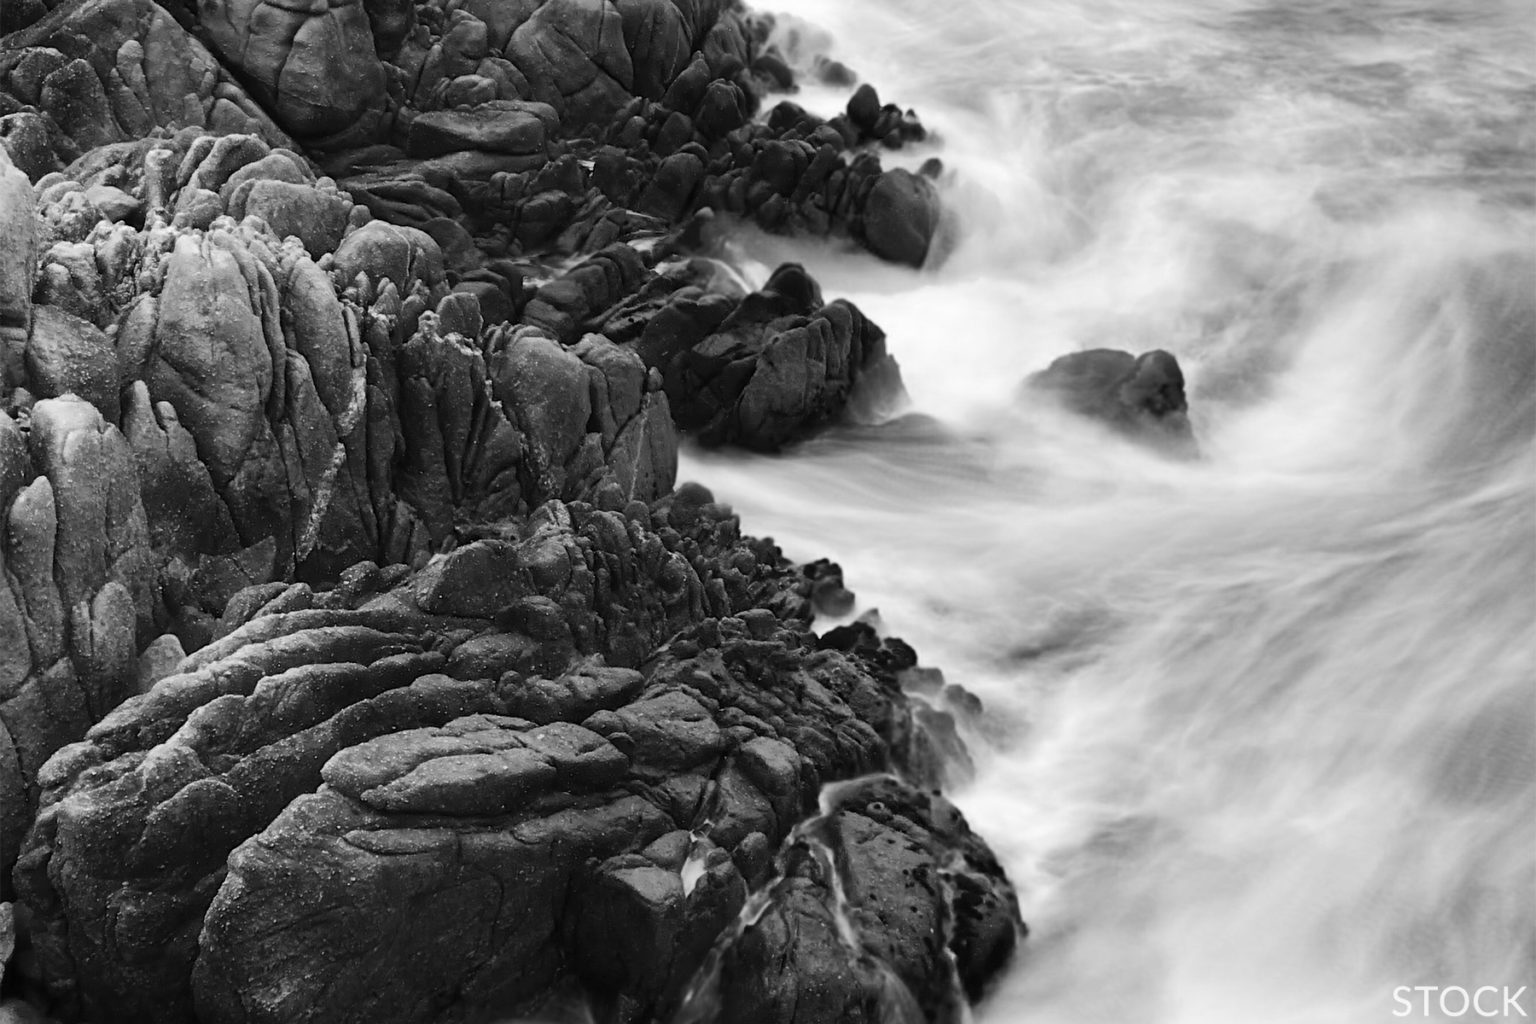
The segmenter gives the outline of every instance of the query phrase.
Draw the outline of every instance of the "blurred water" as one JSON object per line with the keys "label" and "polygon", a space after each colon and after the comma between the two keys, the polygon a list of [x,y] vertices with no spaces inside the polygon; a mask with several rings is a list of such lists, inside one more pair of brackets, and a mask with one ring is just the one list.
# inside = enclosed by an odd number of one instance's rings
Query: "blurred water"
{"label": "blurred water", "polygon": [[[939,422],[834,433],[775,459],[692,453],[683,467],[796,556],[838,559],[862,604],[988,705],[974,742],[981,771],[959,802],[1008,863],[1033,932],[1026,953],[978,1016],[986,1024],[1350,1024],[1397,1020],[1396,985],[1536,986],[1536,3],[953,0],[940,11],[918,0],[777,0],[817,30],[794,29],[877,84],[883,99],[916,108],[942,142],[897,156],[910,164],[939,153],[953,237],[943,265],[920,273],[884,266],[842,247],[746,235],[737,256],[759,282],[783,258],[804,261],[831,295],[849,296],[886,328],[918,410]],[[1170,349],[1184,363],[1203,461],[1176,465],[1014,395],[1020,379],[1064,352],[1095,346]],[[829,114],[847,94],[818,88],[800,100]]]}

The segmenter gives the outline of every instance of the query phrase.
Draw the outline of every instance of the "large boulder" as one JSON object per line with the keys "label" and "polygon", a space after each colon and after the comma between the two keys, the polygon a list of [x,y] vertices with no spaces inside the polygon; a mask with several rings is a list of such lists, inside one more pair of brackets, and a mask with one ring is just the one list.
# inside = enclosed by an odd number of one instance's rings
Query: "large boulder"
{"label": "large boulder", "polygon": [[625,41],[622,16],[609,0],[548,0],[514,30],[505,48],[505,57],[515,65],[532,88],[532,97],[559,109],[567,123],[574,126],[606,123],[631,97],[634,84],[633,62]]}
{"label": "large boulder", "polygon": [[359,272],[364,272],[375,285],[387,277],[404,296],[417,281],[436,291],[443,283],[445,274],[441,249],[430,235],[413,227],[396,226],[381,220],[374,220],[349,233],[335,252],[334,267],[339,283],[350,283]]}
{"label": "large boulder", "polygon": [[681,430],[695,432],[705,445],[735,444],[758,450],[774,451],[858,410],[877,419],[906,398],[896,363],[886,350],[884,333],[846,300],[824,303],[818,286],[797,263],[778,268],[760,291],[738,298],[704,293],[683,274],[669,282],[675,290],[658,302],[652,297],[640,300],[623,314],[609,318],[609,336],[630,342],[644,361],[662,374],[673,416]]}
{"label": "large boulder", "polygon": [[317,259],[336,250],[346,231],[352,203],[339,195],[320,190],[307,183],[255,178],[241,181],[231,192],[227,205],[228,213],[237,219],[252,216],[261,217],[279,238],[291,235],[300,238],[309,254]]}
{"label": "large boulder", "polygon": [[872,252],[884,259],[917,267],[922,267],[939,224],[940,208],[936,190],[927,179],[900,168],[884,172],[876,180],[865,201],[862,213],[862,231],[864,240]]}
{"label": "large boulder", "polygon": [[1158,349],[1138,356],[1121,350],[1093,349],[1062,356],[1025,381],[1024,391],[1047,395],[1072,411],[1104,423],[1118,431],[1149,442],[1175,454],[1194,455],[1197,449],[1189,418],[1182,371],[1174,355]]}
{"label": "large boulder", "polygon": [[1014,897],[1001,866],[952,805],[939,796],[920,792],[891,777],[861,780],[833,789],[824,815],[802,829],[780,858],[781,872],[761,913],[744,922],[726,939],[696,999],[714,1006],[718,1019],[745,1024],[829,1024],[851,1021],[917,1020],[953,1024],[969,1019],[967,1006],[1011,956],[1022,933]]}
{"label": "large boulder", "polygon": [[214,0],[199,7],[200,24],[222,57],[241,70],[284,129],[301,138],[320,138],[341,134],[377,118],[383,104],[385,76],[374,47],[373,32],[363,0],[327,0],[299,5],[287,5],[269,0]]}
{"label": "large boulder", "polygon": [[472,107],[423,113],[410,124],[407,152],[412,156],[429,157],[470,149],[525,156],[542,155],[546,152],[548,123],[559,124],[552,107],[518,101],[496,100]]}

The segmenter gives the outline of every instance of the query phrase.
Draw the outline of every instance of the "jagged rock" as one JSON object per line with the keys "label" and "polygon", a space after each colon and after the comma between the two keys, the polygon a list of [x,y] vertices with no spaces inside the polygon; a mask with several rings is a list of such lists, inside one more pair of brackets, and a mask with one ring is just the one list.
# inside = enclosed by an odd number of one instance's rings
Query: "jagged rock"
{"label": "jagged rock", "polygon": [[[871,684],[854,663],[813,659],[797,669],[793,647],[719,634],[719,649],[680,650],[653,673],[641,700],[591,716],[584,727],[479,713],[439,726],[398,732],[336,754],[320,773],[328,785],[299,799],[230,857],[231,873],[208,908],[192,978],[198,1010],[211,1020],[427,1020],[447,1000],[488,1013],[534,1000],[574,966],[584,984],[630,1002],[646,1017],[673,1005],[716,934],[742,906],[746,889],[728,851],[751,835],[781,835],[813,806],[814,781],[882,763],[881,738],[848,710],[859,699],[845,687]],[[352,964],[386,956],[388,984],[361,984]],[[772,688],[749,682],[745,665],[766,656],[781,680]],[[761,768],[764,743],[787,759],[778,782]],[[717,718],[744,738],[763,730],[795,739],[728,739]],[[721,779],[714,796],[694,804],[709,775]],[[418,940],[401,943],[398,923],[410,919]],[[682,839],[699,826],[701,850],[689,852]],[[601,926],[617,916],[633,923],[624,933]],[[687,873],[690,854],[699,858],[697,882]],[[949,969],[937,949],[932,972]],[[333,914],[315,916],[315,905],[337,908]],[[789,680],[804,671],[804,690]],[[943,903],[930,892],[932,915]],[[709,680],[698,698],[687,693]]]}
{"label": "jagged rock", "polygon": [[[548,610],[530,617],[526,598],[490,614],[516,632],[501,633],[487,618],[442,615],[437,597],[417,605],[416,595],[459,595],[479,583],[457,573],[473,544],[382,598],[363,584],[305,611],[271,608],[184,661],[177,672],[120,706],[53,761],[41,780],[46,804],[19,875],[38,920],[38,946],[59,997],[82,1008],[112,1006],[114,1019],[176,1019],[190,1012],[189,974],[201,947],[214,979],[243,976],[251,994],[289,973],[249,959],[245,937],[300,906],[266,894],[247,902],[238,895],[266,884],[238,871],[199,948],[197,938],[228,852],[277,818],[260,843],[301,839],[277,813],[295,797],[316,790],[327,759],[367,740],[446,725],[466,715],[533,713],[542,724],[508,726],[532,755],[515,755],[505,799],[532,799],[539,785],[608,787],[624,755],[657,794],[632,806],[658,827],[594,855],[637,849],[678,824],[663,765],[721,750],[735,716],[711,727],[715,737],[686,755],[667,751],[703,724],[678,732],[663,712],[675,699],[712,709],[720,696],[687,697],[704,684],[697,643],[674,650],[671,669],[648,677],[590,665],[529,683],[518,672],[460,682],[438,674],[474,635],[522,635],[532,644],[638,663],[663,638],[707,616],[770,601],[803,617],[807,584],[771,550],[740,540],[734,519],[717,506],[680,503],[674,497],[626,518],[578,504],[544,509],[538,529],[515,549],[511,571]],[[752,697],[757,714],[784,714],[808,700],[799,728],[829,733],[810,753],[820,775],[884,763],[878,734],[849,708],[891,707],[895,697],[838,653],[810,654],[806,679],[777,696]],[[452,800],[462,777],[450,760],[419,787],[408,782],[379,793],[375,802]],[[589,820],[551,789],[534,803],[553,835]],[[746,667],[762,644],[756,641],[703,669],[723,681]],[[77,868],[61,875],[53,837],[79,837]],[[109,904],[144,926],[106,942]],[[471,806],[455,804],[479,834],[502,828]],[[393,883],[384,879],[358,906],[389,905]],[[557,881],[580,867],[581,858],[559,858]],[[739,815],[722,814],[721,837],[735,836]],[[313,1010],[327,1019],[350,999],[337,990],[340,1002]],[[785,672],[797,664],[796,641],[781,654]],[[266,856],[253,848],[245,863],[258,875]],[[319,806],[332,806],[344,789],[319,791]],[[381,842],[392,841],[397,825],[380,820]],[[383,813],[365,800],[343,814]],[[198,997],[222,1001],[222,981]],[[590,716],[589,732],[573,731],[576,716]],[[61,884],[72,894],[65,905],[53,902]],[[884,711],[870,719],[888,728],[894,720]],[[334,959],[308,976],[344,968]],[[388,757],[351,755],[362,766]],[[555,767],[554,782],[530,758]],[[409,999],[387,1013],[413,1013]],[[762,830],[761,811],[742,811]],[[241,1003],[259,1016],[255,995]],[[400,978],[423,984],[413,969]],[[373,586],[392,585],[376,571]]]}
{"label": "jagged rock", "polygon": [[[540,441],[535,452],[543,472],[550,472],[566,463],[584,438],[591,413],[591,399],[586,369],[581,360],[547,337],[530,332],[518,335],[499,351],[493,369],[499,398],[507,408],[515,409],[526,434]],[[559,484],[552,481],[549,485],[558,494]]]}
{"label": "jagged rock", "polygon": [[131,455],[122,436],[83,400],[70,396],[38,402],[32,409],[31,434],[24,439],[10,418],[0,414],[0,509],[5,509],[4,543],[0,547],[0,788],[5,808],[0,871],[14,862],[20,835],[11,819],[36,804],[39,768],[57,748],[79,738],[90,725],[134,690],[137,643],[153,626],[153,563]]}
{"label": "jagged rock", "polygon": [[1010,957],[1022,930],[1014,897],[999,864],[951,805],[940,796],[924,794],[893,778],[855,782],[836,789],[830,812],[805,829],[781,857],[781,877],[771,886],[765,908],[723,942],[695,1005],[684,1010],[683,1021],[718,1019],[749,1024],[831,1024],[844,1021],[923,1020],[942,1023],[966,1020],[965,1001],[978,999],[985,984]]}
{"label": "jagged rock", "polygon": [[159,681],[174,673],[187,656],[180,641],[174,634],[165,634],[150,643],[138,658],[137,693],[146,693]]}
{"label": "jagged rock", "polygon": [[48,122],[35,112],[21,111],[0,116],[0,150],[5,150],[16,167],[31,180],[37,180],[52,172],[62,170],[62,166],[52,144]]}
{"label": "jagged rock", "polygon": [[[782,108],[768,126],[751,121],[763,82],[776,74],[765,26],[720,0],[467,0],[446,10],[382,1],[49,1],[52,12],[8,4],[0,79],[0,392],[21,422],[0,413],[0,896],[10,897],[13,861],[30,935],[22,982],[64,1016],[131,1021],[415,1020],[525,1010],[572,985],[624,1020],[667,1018],[825,783],[887,769],[936,785],[946,718],[907,703],[896,680],[911,650],[866,634],[819,643],[808,629],[811,602],[843,599],[833,570],[797,571],[696,486],[675,490],[678,419],[714,441],[774,448],[861,404],[857,388],[900,390],[878,328],[788,267],[752,296],[655,266],[707,238],[701,205],[749,213],[767,228],[869,231],[881,169],[849,146],[907,137],[909,121],[885,107],[855,128]],[[893,938],[878,954],[922,999],[941,1004],[952,954],[964,972],[986,959],[956,938],[948,951]],[[904,867],[966,854],[965,833],[904,810],[928,835]],[[902,922],[959,922],[950,892],[926,887],[901,906]],[[849,878],[890,890],[897,875],[852,856]],[[324,159],[322,178],[277,124],[318,152],[380,142]],[[964,941],[1003,949],[994,912]],[[194,26],[242,76],[237,83],[182,26]],[[589,169],[583,133],[608,142]]]}
{"label": "jagged rock", "polygon": [[1175,357],[1160,349],[1137,356],[1120,350],[1093,349],[1057,358],[1047,369],[1029,377],[1024,386],[1026,390],[1048,395],[1074,412],[1100,421],[1119,431],[1150,442],[1176,455],[1191,456],[1198,451],[1188,416],[1183,374]]}
{"label": "jagged rock", "polygon": [[[277,144],[286,144],[286,136],[207,50],[163,8],[148,0],[74,0],[56,5],[49,15],[27,28],[6,37],[6,49],[0,52],[0,87],[47,115],[50,151],[66,163],[95,146],[148,136],[155,128],[208,127],[227,132],[254,132]],[[31,158],[35,164],[47,160],[40,153]]]}
{"label": "jagged rock", "polygon": [[547,0],[513,31],[505,49],[505,56],[516,66],[530,86],[533,97],[560,110],[565,121],[572,126],[603,123],[631,98],[634,84],[633,60],[625,43],[622,18],[616,8],[603,0]]}
{"label": "jagged rock", "polygon": [[192,236],[181,236],[171,256],[159,302],[155,343],[146,378],[157,401],[168,401],[199,443],[199,451],[217,487],[230,485],[264,431],[263,408],[273,388],[273,359],[264,335],[263,308],[251,306],[252,291],[261,296],[263,283],[272,288],[248,261],[242,261],[229,249]]}
{"label": "jagged rock", "polygon": [[[612,320],[612,329],[620,338],[639,334],[634,348],[649,365],[661,370],[674,417],[682,429],[696,432],[706,445],[733,443],[761,450],[774,450],[838,418],[853,401],[872,407],[896,403],[903,393],[894,361],[885,350],[884,334],[849,303],[840,300],[824,305],[818,285],[796,264],[779,267],[761,291],[742,298],[732,309],[729,301],[704,303],[690,288],[679,289],[676,300],[658,310]],[[883,402],[857,397],[856,391],[873,387],[885,393]]]}
{"label": "jagged rock", "polygon": [[55,306],[62,312],[98,325],[108,318],[108,301],[104,291],[102,274],[96,260],[96,246],[88,242],[73,243],[61,241],[53,244],[43,256],[34,291],[34,299],[41,306]]}
{"label": "jagged rock", "polygon": [[523,318],[525,322],[541,328],[563,343],[574,343],[602,313],[621,301],[644,280],[646,272],[641,256],[628,245],[613,245],[595,254],[567,273],[540,287],[525,309]]}
{"label": "jagged rock", "polygon": [[292,8],[267,0],[214,0],[199,7],[199,22],[220,54],[245,74],[284,129],[306,139],[337,135],[375,118],[383,105],[385,77],[374,47],[373,33],[362,0],[333,0]]}

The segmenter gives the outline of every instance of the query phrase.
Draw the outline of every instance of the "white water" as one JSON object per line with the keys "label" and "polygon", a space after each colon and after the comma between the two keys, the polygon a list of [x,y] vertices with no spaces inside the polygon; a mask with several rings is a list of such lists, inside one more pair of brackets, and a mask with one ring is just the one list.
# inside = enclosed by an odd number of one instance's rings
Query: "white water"
{"label": "white water", "polygon": [[[829,295],[851,297],[886,329],[917,406],[947,428],[838,432],[775,459],[693,453],[683,467],[795,556],[838,559],[862,605],[986,702],[977,779],[958,800],[1007,863],[1032,930],[1026,952],[979,1015],[982,1024],[1355,1024],[1399,1020],[1395,986],[1536,986],[1536,10],[1529,0],[1255,4],[1224,0],[777,0],[822,28],[835,55],[938,131],[957,243],[941,266],[916,274],[838,248],[749,237],[740,255],[760,282],[780,259],[805,261]],[[1010,406],[1018,381],[1065,351],[1098,346],[1171,349],[1184,364],[1203,462],[1172,464],[1037,405]],[[810,91],[800,101],[829,114],[847,95]]]}

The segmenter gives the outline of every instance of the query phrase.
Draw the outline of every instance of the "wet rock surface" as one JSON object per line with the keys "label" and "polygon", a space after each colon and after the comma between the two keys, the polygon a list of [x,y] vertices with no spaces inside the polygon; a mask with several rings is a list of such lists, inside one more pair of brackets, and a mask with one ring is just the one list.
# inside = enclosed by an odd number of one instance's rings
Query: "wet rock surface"
{"label": "wet rock surface", "polygon": [[1189,420],[1183,375],[1176,358],[1168,352],[1157,350],[1137,356],[1121,350],[1093,349],[1057,358],[1048,368],[1028,378],[1022,390],[1046,395],[1077,414],[1102,422],[1118,431],[1183,457],[1194,456],[1198,450]]}
{"label": "wet rock surface", "polygon": [[876,150],[923,143],[921,123],[865,86],[829,121],[769,97],[794,83],[763,18],[729,2],[538,0],[520,3],[25,0],[0,12],[0,990],[0,1012],[116,1022],[438,1021],[526,1013],[575,997],[605,1021],[760,1019],[833,1022],[912,1003],[933,1019],[954,1019],[1006,959],[1022,927],[1003,871],[935,788],[964,760],[953,719],[897,682],[917,661],[909,647],[860,625],[817,639],[812,614],[846,615],[854,601],[835,565],[794,566],[700,487],[676,483],[680,439],[774,451],[839,422],[878,422],[905,402],[881,329],[792,263],[745,287],[715,245],[738,219],[770,231],[833,236],[914,268],[931,259],[942,216],[932,177],[883,168]]}

